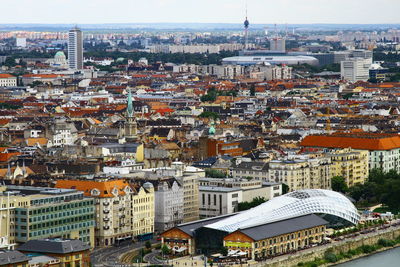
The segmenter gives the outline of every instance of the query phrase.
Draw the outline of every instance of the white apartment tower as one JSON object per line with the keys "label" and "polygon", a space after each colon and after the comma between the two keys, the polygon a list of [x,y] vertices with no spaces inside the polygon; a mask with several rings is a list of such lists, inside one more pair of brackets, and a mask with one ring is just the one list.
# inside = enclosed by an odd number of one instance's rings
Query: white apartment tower
{"label": "white apartment tower", "polygon": [[83,69],[83,37],[82,32],[79,28],[75,27],[69,31],[68,48],[68,60],[69,68],[72,69]]}
{"label": "white apartment tower", "polygon": [[274,52],[285,53],[286,51],[286,39],[277,37],[270,40],[270,51]]}
{"label": "white apartment tower", "polygon": [[341,62],[341,78],[350,82],[365,81],[369,80],[369,70],[372,63],[372,58],[366,58],[368,59],[360,58],[351,58],[349,59]]}

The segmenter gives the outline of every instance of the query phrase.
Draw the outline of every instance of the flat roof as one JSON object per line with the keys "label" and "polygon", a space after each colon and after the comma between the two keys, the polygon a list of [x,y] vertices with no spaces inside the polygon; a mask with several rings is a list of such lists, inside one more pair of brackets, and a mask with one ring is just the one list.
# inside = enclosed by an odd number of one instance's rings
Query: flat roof
{"label": "flat roof", "polygon": [[199,186],[199,191],[203,191],[218,192],[230,192],[241,191],[244,189],[240,188],[236,188],[222,187],[214,186],[216,187],[210,186]]}

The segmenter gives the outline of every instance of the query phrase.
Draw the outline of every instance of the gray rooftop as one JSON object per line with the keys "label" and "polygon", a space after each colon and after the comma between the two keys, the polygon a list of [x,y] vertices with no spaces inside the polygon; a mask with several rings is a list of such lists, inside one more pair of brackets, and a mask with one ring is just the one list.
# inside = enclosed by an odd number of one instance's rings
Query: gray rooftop
{"label": "gray rooftop", "polygon": [[19,247],[18,246],[18,250],[23,251],[29,252],[50,253],[61,254],[65,254],[82,251],[89,250],[91,247],[80,240],[76,239],[71,240],[55,239],[42,239],[40,240],[30,240],[25,243]]}
{"label": "gray rooftop", "polygon": [[310,214],[297,217],[274,222],[266,224],[260,225],[238,230],[256,241],[262,240],[273,237],[311,228],[328,224],[328,222],[320,217],[314,214]]}
{"label": "gray rooftop", "polygon": [[194,236],[194,232],[198,229],[204,226],[214,223],[232,216],[238,214],[236,213],[231,213],[233,214],[224,215],[216,217],[210,218],[205,219],[192,222],[178,225],[176,228],[180,229],[182,231],[191,236]]}
{"label": "gray rooftop", "polygon": [[210,186],[199,186],[199,191],[217,192],[222,192],[226,193],[231,192],[242,191],[242,189],[240,188],[234,188],[224,187],[214,186],[216,187]]}
{"label": "gray rooftop", "polygon": [[29,261],[29,257],[28,257],[24,254],[18,251],[0,251],[0,266],[25,262]]}

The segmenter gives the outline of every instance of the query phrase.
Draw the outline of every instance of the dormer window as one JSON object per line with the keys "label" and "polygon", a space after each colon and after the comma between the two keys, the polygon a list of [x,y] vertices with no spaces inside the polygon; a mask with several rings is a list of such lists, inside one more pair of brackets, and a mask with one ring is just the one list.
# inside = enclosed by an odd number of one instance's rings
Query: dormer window
{"label": "dormer window", "polygon": [[94,196],[99,196],[100,195],[100,191],[96,188],[95,188],[91,190],[91,195]]}
{"label": "dormer window", "polygon": [[118,190],[115,186],[113,190],[112,189],[112,194],[117,197],[118,195]]}

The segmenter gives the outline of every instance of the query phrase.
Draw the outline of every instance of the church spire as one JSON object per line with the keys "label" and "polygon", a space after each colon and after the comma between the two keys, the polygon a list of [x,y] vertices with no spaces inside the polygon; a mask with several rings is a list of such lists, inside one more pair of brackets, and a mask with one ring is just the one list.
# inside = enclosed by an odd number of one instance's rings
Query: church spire
{"label": "church spire", "polygon": [[11,179],[12,175],[10,164],[9,162],[8,164],[7,173],[6,174],[6,178]]}
{"label": "church spire", "polygon": [[130,88],[128,93],[127,108],[127,116],[129,117],[133,117],[134,110],[133,109],[133,104],[131,90]]}
{"label": "church spire", "polygon": [[125,126],[124,124],[125,131],[124,135],[127,141],[133,141],[137,140],[137,124],[134,115],[133,103],[131,90],[129,89],[127,102],[126,117]]}

